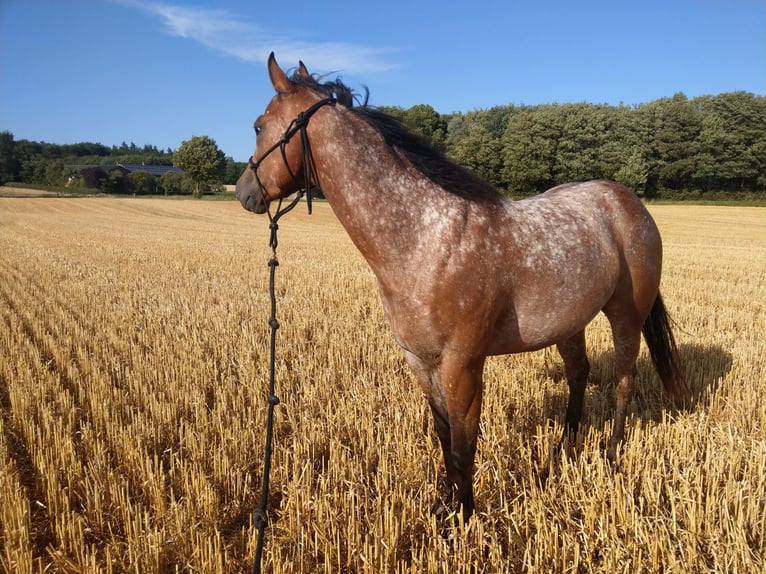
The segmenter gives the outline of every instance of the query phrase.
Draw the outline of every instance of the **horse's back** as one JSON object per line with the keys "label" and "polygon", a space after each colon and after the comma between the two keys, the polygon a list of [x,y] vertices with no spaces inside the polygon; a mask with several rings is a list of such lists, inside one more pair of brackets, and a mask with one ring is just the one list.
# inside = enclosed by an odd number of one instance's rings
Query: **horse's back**
{"label": "horse's back", "polygon": [[615,182],[606,180],[589,181],[562,184],[534,197],[508,203],[509,224],[519,229],[519,233],[527,233],[533,240],[536,233],[560,235],[562,241],[573,242],[579,238],[586,240],[595,237],[612,240],[623,246],[629,246],[636,241],[654,248],[654,244],[659,242],[659,233],[647,209],[633,191]]}
{"label": "horse's back", "polygon": [[607,180],[591,180],[593,181],[566,183],[555,187],[527,201],[540,205],[548,203],[563,216],[593,218],[611,229],[614,239],[620,243],[623,248],[647,248],[651,250],[661,249],[659,232],[650,214],[642,202],[632,190],[616,182]]}
{"label": "horse's back", "polygon": [[589,180],[591,181],[565,183],[552,188],[543,193],[527,201],[534,201],[538,199],[548,198],[556,201],[567,201],[563,198],[580,199],[579,203],[583,203],[619,209],[628,215],[646,212],[644,205],[635,193],[630,189],[616,182],[609,180]]}

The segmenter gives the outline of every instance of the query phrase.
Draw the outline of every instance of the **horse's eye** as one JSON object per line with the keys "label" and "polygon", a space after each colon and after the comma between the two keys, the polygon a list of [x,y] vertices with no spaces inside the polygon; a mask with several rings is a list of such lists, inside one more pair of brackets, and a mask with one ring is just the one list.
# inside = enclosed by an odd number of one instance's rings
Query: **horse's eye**
{"label": "horse's eye", "polygon": [[255,124],[254,127],[254,131],[256,136],[258,136],[261,132],[261,127],[257,124]]}

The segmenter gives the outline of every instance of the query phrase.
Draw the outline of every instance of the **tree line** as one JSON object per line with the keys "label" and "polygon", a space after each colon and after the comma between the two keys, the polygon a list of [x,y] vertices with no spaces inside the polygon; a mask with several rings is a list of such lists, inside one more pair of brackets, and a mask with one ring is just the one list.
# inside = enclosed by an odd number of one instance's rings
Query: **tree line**
{"label": "tree line", "polygon": [[[505,194],[519,197],[535,194],[561,183],[601,178],[617,180],[647,198],[685,199],[690,198],[731,199],[761,196],[766,188],[766,98],[742,91],[689,99],[682,93],[633,107],[583,103],[497,106],[489,109],[441,114],[425,103],[408,108],[382,107],[455,161],[497,186]],[[0,133],[0,183],[11,181],[42,185],[60,185],[68,175],[66,165],[132,163],[173,165],[178,152],[133,144],[109,147],[90,143],[59,145],[23,140],[15,141],[8,131]],[[225,156],[215,176],[216,183],[234,184],[246,165]]]}
{"label": "tree line", "polygon": [[247,164],[225,156],[218,148],[215,142],[206,136],[193,136],[179,146],[178,150],[161,150],[151,144],[139,148],[134,143],[108,147],[99,143],[56,144],[26,140],[15,140],[12,132],[0,132],[0,185],[10,182],[44,186],[62,186],[73,180],[82,185],[81,168],[73,166],[112,166],[120,164],[139,164],[181,167],[190,177],[184,177],[175,173],[170,173],[156,181],[145,172],[138,171],[125,175],[117,171],[111,173],[99,183],[100,190],[106,193],[201,193],[201,186],[214,187],[218,185],[235,183]]}
{"label": "tree line", "polygon": [[535,194],[561,183],[602,178],[616,180],[648,198],[686,199],[703,197],[718,199],[761,196],[766,188],[766,97],[744,92],[733,92],[690,99],[681,93],[634,107],[583,103],[528,106],[507,105],[464,113],[440,114],[429,105],[417,105],[405,110],[397,107],[381,108],[427,139],[449,157],[492,183],[506,194],[520,197]]}

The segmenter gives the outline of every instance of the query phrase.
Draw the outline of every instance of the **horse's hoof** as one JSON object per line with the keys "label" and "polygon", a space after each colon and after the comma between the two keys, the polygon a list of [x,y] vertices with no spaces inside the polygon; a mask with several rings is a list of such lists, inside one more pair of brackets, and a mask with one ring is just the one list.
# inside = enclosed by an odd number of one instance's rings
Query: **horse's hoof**
{"label": "horse's hoof", "polygon": [[431,508],[430,513],[436,520],[440,523],[446,522],[452,513],[451,509],[446,505],[442,499],[438,499]]}

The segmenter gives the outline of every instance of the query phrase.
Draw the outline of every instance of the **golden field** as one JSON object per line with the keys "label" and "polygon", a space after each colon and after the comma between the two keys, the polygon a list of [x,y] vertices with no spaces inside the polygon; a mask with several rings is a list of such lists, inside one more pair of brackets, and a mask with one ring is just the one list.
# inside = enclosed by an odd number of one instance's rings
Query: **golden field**
{"label": "golden field", "polygon": [[[613,407],[612,350],[608,323],[599,317],[587,331],[592,374],[586,397],[583,430],[572,455],[556,454],[568,394],[560,360],[553,350],[489,359],[475,482],[477,513],[469,523],[446,527],[429,515],[443,463],[427,407],[386,327],[372,274],[324,203],[309,217],[302,205],[281,221],[277,284],[279,317],[276,426],[264,572],[420,572],[424,573],[497,572],[765,572],[766,558],[766,209],[742,207],[650,206],[666,242],[662,291],[695,395],[689,409],[674,410],[643,349],[638,365],[637,390],[618,467],[612,469],[605,457]],[[121,199],[0,198],[0,572],[248,573],[257,539],[249,517],[260,498],[268,372],[268,222],[243,211],[238,203]]]}

